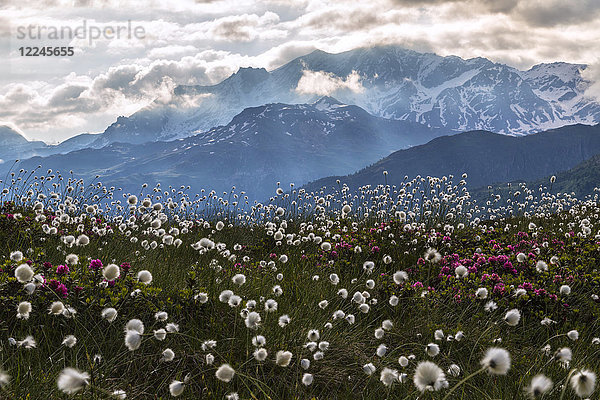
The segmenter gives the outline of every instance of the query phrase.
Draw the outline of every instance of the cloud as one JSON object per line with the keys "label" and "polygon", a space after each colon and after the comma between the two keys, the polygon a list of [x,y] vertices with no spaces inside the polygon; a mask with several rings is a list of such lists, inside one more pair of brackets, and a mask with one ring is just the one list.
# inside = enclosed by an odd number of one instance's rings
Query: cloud
{"label": "cloud", "polygon": [[588,86],[585,91],[585,96],[600,102],[600,59],[598,59],[582,71],[581,75],[584,80],[588,82]]}
{"label": "cloud", "polygon": [[[270,27],[279,22],[279,17],[276,13],[270,12],[266,12],[261,16],[253,14],[234,15],[218,19],[211,23],[211,27],[209,33],[215,38],[221,40],[229,41],[248,42],[254,40],[261,35],[261,29]],[[282,30],[279,34],[284,34]]]}
{"label": "cloud", "polygon": [[315,94],[320,96],[333,95],[336,91],[343,90],[349,90],[356,93],[360,93],[365,90],[361,82],[361,77],[356,71],[352,71],[347,77],[341,78],[329,73],[322,71],[318,71],[304,70],[295,90],[299,93],[304,94]]}
{"label": "cloud", "polygon": [[527,2],[521,2],[518,7],[512,8],[512,15],[523,20],[532,25],[543,27],[552,27],[560,25],[564,25],[579,24],[596,19],[600,13],[600,3],[596,0],[572,0],[567,2],[560,0],[532,0]]}

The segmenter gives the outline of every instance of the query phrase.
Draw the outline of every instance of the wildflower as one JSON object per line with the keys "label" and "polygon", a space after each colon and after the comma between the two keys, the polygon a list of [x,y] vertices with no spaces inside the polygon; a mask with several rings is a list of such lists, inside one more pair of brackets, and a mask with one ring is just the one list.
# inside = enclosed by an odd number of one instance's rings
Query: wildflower
{"label": "wildflower", "polygon": [[22,260],[23,258],[23,253],[20,251],[14,251],[10,253],[10,257],[11,261],[18,262]]}
{"label": "wildflower", "polygon": [[574,374],[571,378],[570,383],[573,389],[579,397],[589,397],[594,392],[596,381],[596,375],[594,372],[587,370],[580,370]]}
{"label": "wildflower", "polygon": [[115,308],[109,307],[111,308],[104,308],[101,312],[101,317],[105,319],[109,322],[113,322],[116,319],[117,315],[117,311]]}
{"label": "wildflower", "polygon": [[[329,277],[330,280],[333,285],[337,285],[340,281],[338,274],[332,273]],[[341,289],[344,290],[346,289]]]}
{"label": "wildflower", "polygon": [[217,343],[216,341],[212,340],[207,340],[202,343],[201,348],[203,351],[207,351],[209,349],[213,349],[216,347]]}
{"label": "wildflower", "polygon": [[517,309],[510,309],[505,315],[504,319],[506,323],[510,326],[514,326],[518,325],[519,321],[520,321],[521,315],[520,311]]}
{"label": "wildflower", "polygon": [[175,356],[175,354],[171,349],[167,348],[162,353],[161,361],[165,362],[169,362],[173,360]]}
{"label": "wildflower", "polygon": [[0,389],[3,388],[4,388],[9,385],[10,380],[10,376],[5,372],[1,369],[0,370]]}
{"label": "wildflower", "polygon": [[174,397],[176,397],[182,394],[185,388],[185,383],[178,380],[175,380],[170,383],[169,388],[170,394]]}
{"label": "wildflower", "polygon": [[366,284],[367,288],[371,290],[372,289],[375,287],[375,283],[374,280],[370,279],[366,281]]}
{"label": "wildflower", "polygon": [[380,357],[384,357],[387,351],[387,346],[384,344],[380,344],[377,349],[376,352],[377,356]]}
{"label": "wildflower", "polygon": [[223,303],[228,303],[230,297],[234,295],[233,291],[229,290],[224,290],[220,293],[219,297],[219,301]]}
{"label": "wildflower", "polygon": [[246,282],[246,278],[245,275],[241,274],[237,274],[232,277],[232,282],[237,285],[241,286],[242,285]]}
{"label": "wildflower", "polygon": [[464,335],[463,331],[458,331],[454,336],[455,340],[458,341],[463,340],[461,339],[465,336]]}
{"label": "wildflower", "polygon": [[478,288],[475,294],[475,297],[479,299],[486,299],[488,295],[488,290],[485,288]]}
{"label": "wildflower", "polygon": [[49,309],[49,314],[56,315],[61,315],[63,312],[65,308],[63,303],[59,301],[56,301],[52,303]]}
{"label": "wildflower", "polygon": [[86,372],[81,372],[73,368],[64,368],[60,374],[57,380],[57,385],[59,390],[67,394],[73,394],[77,392],[86,387],[89,383],[90,375]]}
{"label": "wildflower", "polygon": [[529,386],[525,390],[528,395],[532,398],[536,398],[542,396],[552,389],[553,383],[551,379],[542,374],[537,374],[539,375],[534,376],[531,381]]}
{"label": "wildflower", "polygon": [[380,381],[387,387],[391,386],[393,383],[399,380],[399,375],[397,370],[392,369],[388,368],[384,368],[381,373],[380,377]]}
{"label": "wildflower", "polygon": [[376,371],[376,367],[371,363],[370,363],[363,365],[363,370],[367,375],[371,375]]}
{"label": "wildflower", "polygon": [[312,384],[313,380],[313,375],[309,373],[304,373],[303,377],[302,378],[302,383],[306,386],[308,386]]}
{"label": "wildflower", "polygon": [[67,335],[62,342],[62,344],[69,348],[70,348],[74,347],[77,342],[77,338],[73,335]]}
{"label": "wildflower", "polygon": [[457,278],[463,278],[467,276],[468,274],[468,270],[465,266],[461,265],[459,265],[459,266],[455,268],[455,273]]}
{"label": "wildflower", "polygon": [[281,296],[283,293],[283,291],[280,285],[276,285],[272,288],[272,292],[273,292],[275,296]]}
{"label": "wildflower", "polygon": [[160,312],[156,312],[154,316],[157,321],[166,321],[168,318],[168,313],[164,311],[158,311]]}
{"label": "wildflower", "polygon": [[409,362],[408,358],[404,356],[400,356],[402,357],[399,357],[398,362],[402,367],[404,367],[408,366]]}
{"label": "wildflower", "polygon": [[143,334],[144,332],[144,325],[142,321],[138,319],[132,319],[127,322],[125,329],[126,331],[131,330],[138,332],[139,334]]}
{"label": "wildflower", "polygon": [[27,264],[21,264],[15,269],[14,274],[14,275],[20,283],[26,283],[32,280],[34,275],[34,272],[32,268]]}
{"label": "wildflower", "polygon": [[408,274],[404,271],[396,271],[393,275],[393,279],[394,283],[399,285],[407,280],[408,280]]}
{"label": "wildflower", "polygon": [[27,293],[29,295],[33,294],[37,287],[35,283],[31,282],[28,283],[24,285],[24,289]]}
{"label": "wildflower", "polygon": [[266,343],[266,339],[265,337],[261,335],[258,335],[252,338],[252,342],[253,346],[258,347],[264,346]]}
{"label": "wildflower", "polygon": [[548,267],[547,263],[541,260],[538,260],[536,264],[536,270],[539,274],[540,273],[548,271]]}
{"label": "wildflower", "polygon": [[323,300],[319,302],[318,305],[321,309],[325,309],[328,305],[328,301],[327,300]]}
{"label": "wildflower", "polygon": [[255,350],[253,354],[255,359],[262,362],[263,361],[267,358],[268,354],[267,350],[263,348],[259,348]]}
{"label": "wildflower", "polygon": [[217,378],[221,381],[228,383],[232,380],[235,374],[235,370],[228,364],[222,364],[217,370],[215,374]]}
{"label": "wildflower", "polygon": [[488,301],[484,306],[484,310],[488,312],[491,312],[497,309],[498,308],[497,304],[493,301]]}
{"label": "wildflower", "polygon": [[77,255],[73,254],[70,254],[66,256],[65,262],[69,265],[74,265],[78,264],[79,259]]}
{"label": "wildflower", "polygon": [[518,253],[516,258],[519,263],[523,263],[527,258],[527,256],[523,253]]}
{"label": "wildflower", "polygon": [[125,400],[127,397],[126,392],[123,390],[114,390],[111,395],[115,398],[119,400]]}
{"label": "wildflower", "polygon": [[103,268],[102,274],[103,272],[103,277],[108,281],[112,281],[116,279],[120,276],[120,267],[114,264],[110,264]]}
{"label": "wildflower", "polygon": [[440,341],[444,339],[445,336],[444,335],[443,331],[440,329],[439,329],[434,332],[434,338],[436,341]]}
{"label": "wildflower", "polygon": [[205,356],[205,360],[207,365],[212,365],[214,363],[215,357],[211,354],[210,353]]}
{"label": "wildflower", "polygon": [[527,291],[525,289],[521,288],[520,288],[516,290],[514,296],[518,298],[519,297],[523,296],[527,294]]}
{"label": "wildflower", "polygon": [[430,343],[426,346],[425,351],[430,357],[434,357],[438,355],[440,351],[440,349],[438,345],[434,343]]}
{"label": "wildflower", "polygon": [[429,248],[425,253],[424,258],[425,260],[430,262],[434,264],[440,261],[442,257],[441,256],[441,255],[437,250],[433,248]]}
{"label": "wildflower", "polygon": [[250,311],[252,312],[249,312],[245,319],[245,324],[247,328],[252,329],[257,329],[261,322],[261,318],[260,314],[254,311]]}
{"label": "wildflower", "polygon": [[555,357],[559,362],[566,363],[570,362],[572,358],[572,352],[570,348],[565,347],[560,349],[555,353]]}
{"label": "wildflower", "polygon": [[29,317],[32,310],[32,307],[30,302],[25,301],[18,303],[17,312],[17,318],[27,320]]}
{"label": "wildflower", "polygon": [[239,296],[237,295],[233,295],[229,297],[228,301],[228,305],[233,308],[236,307],[237,307],[241,304],[242,300],[243,299]]}
{"label": "wildflower", "polygon": [[492,347],[488,349],[480,363],[490,374],[497,375],[505,375],[510,368],[511,363],[510,354],[505,349]]}
{"label": "wildflower", "polygon": [[555,323],[557,322],[551,319],[547,317],[545,317],[541,322],[542,325],[547,326],[548,326]]}
{"label": "wildflower", "polygon": [[160,341],[162,341],[166,338],[167,332],[166,330],[161,328],[162,329],[154,330],[153,334],[154,338]]}
{"label": "wildflower", "polygon": [[273,312],[277,310],[278,306],[278,304],[275,300],[271,299],[269,299],[265,301],[265,311],[269,312]]}
{"label": "wildflower", "polygon": [[291,320],[289,316],[287,315],[283,315],[281,316],[280,316],[278,321],[278,325],[283,328],[289,324]]}
{"label": "wildflower", "polygon": [[300,364],[303,369],[306,370],[310,367],[310,360],[305,358],[301,360]]}
{"label": "wildflower", "polygon": [[448,369],[448,374],[454,377],[458,377],[460,375],[461,371],[460,367],[456,364],[451,364]]}
{"label": "wildflower", "polygon": [[562,285],[560,288],[560,294],[565,296],[570,294],[571,293],[571,289],[570,286],[566,285]]}
{"label": "wildflower", "polygon": [[135,351],[136,350],[140,347],[142,338],[141,339],[141,335],[138,331],[132,330],[128,330],[126,331],[125,340],[125,344],[127,348],[131,351]]}
{"label": "wildflower", "polygon": [[365,298],[364,298],[363,294],[357,291],[358,292],[355,292],[352,298],[352,301],[357,302],[355,303],[361,304],[365,302]]}
{"label": "wildflower", "polygon": [[384,320],[382,323],[382,328],[387,331],[390,331],[393,327],[393,322],[390,320]]}
{"label": "wildflower", "polygon": [[367,274],[371,274],[375,266],[375,263],[371,261],[365,261],[363,264],[363,268],[366,272]]}
{"label": "wildflower", "polygon": [[578,340],[579,336],[579,334],[577,330],[572,330],[568,332],[567,335],[568,338],[574,341]]}
{"label": "wildflower", "polygon": [[399,298],[397,296],[393,295],[391,295],[389,300],[389,304],[394,307],[398,305],[399,301]]}
{"label": "wildflower", "polygon": [[151,273],[149,271],[145,270],[142,270],[138,272],[137,277],[138,281],[146,285],[149,285],[152,281],[153,278]]}
{"label": "wildflower", "polygon": [[448,384],[444,372],[435,363],[427,361],[419,363],[416,368],[413,381],[418,390],[422,392],[429,391],[437,391],[448,386]]}
{"label": "wildflower", "polygon": [[320,336],[319,331],[314,329],[310,329],[307,335],[308,340],[315,342],[315,341],[319,340]]}
{"label": "wildflower", "polygon": [[282,367],[287,367],[289,364],[293,355],[292,354],[292,353],[288,351],[283,351],[281,350],[276,353],[276,364]]}
{"label": "wildflower", "polygon": [[376,339],[382,339],[384,335],[385,331],[381,328],[377,328],[375,331],[374,335]]}
{"label": "wildflower", "polygon": [[24,347],[25,349],[29,349],[36,348],[37,344],[33,336],[29,335],[22,340],[17,342],[16,343],[18,347]]}

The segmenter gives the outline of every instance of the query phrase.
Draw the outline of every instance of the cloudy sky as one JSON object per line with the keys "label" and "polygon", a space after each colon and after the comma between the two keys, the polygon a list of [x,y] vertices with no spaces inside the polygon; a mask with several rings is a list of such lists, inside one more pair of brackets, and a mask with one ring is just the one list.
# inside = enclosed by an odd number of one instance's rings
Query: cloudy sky
{"label": "cloudy sky", "polygon": [[[8,124],[29,138],[55,142],[83,132],[101,132],[120,115],[129,115],[160,96],[168,96],[170,89],[176,84],[215,84],[244,66],[275,68],[296,57],[317,49],[335,53],[361,47],[382,44],[397,44],[410,49],[466,58],[481,56],[522,69],[542,62],[563,61],[590,64],[586,72],[591,80],[600,75],[599,61],[600,49],[600,1],[593,0],[232,0],[0,0],[0,124]],[[73,46],[76,53],[71,57],[22,57],[19,48],[27,46]],[[86,32],[86,38],[50,38],[49,33],[60,29],[68,37],[68,28]],[[109,36],[89,40],[99,30],[107,31]],[[122,37],[114,37],[117,30]]]}

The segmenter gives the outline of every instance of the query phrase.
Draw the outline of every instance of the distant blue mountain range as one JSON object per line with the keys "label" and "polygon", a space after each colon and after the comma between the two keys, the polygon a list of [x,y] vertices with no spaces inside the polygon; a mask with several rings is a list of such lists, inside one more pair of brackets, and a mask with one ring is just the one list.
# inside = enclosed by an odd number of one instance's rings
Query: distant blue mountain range
{"label": "distant blue mountain range", "polygon": [[[81,177],[100,175],[105,182],[134,191],[143,183],[181,186],[227,191],[234,185],[248,193],[251,199],[263,199],[273,193],[276,181],[289,182],[301,185],[329,176],[345,176],[368,166],[398,150],[424,144],[435,138],[475,130],[489,132],[437,139],[431,143],[446,143],[435,152],[420,154],[409,162],[392,164],[398,174],[437,172],[444,174],[470,165],[445,164],[442,154],[467,148],[477,141],[477,152],[499,153],[498,141],[515,139],[501,134],[521,136],[574,124],[594,125],[600,121],[600,104],[584,94],[590,84],[580,75],[586,66],[564,63],[540,64],[524,72],[483,58],[464,59],[417,52],[391,46],[383,46],[333,54],[317,51],[298,58],[270,72],[264,69],[244,68],[214,86],[177,86],[168,102],[157,101],[128,117],[121,116],[102,133],[78,135],[56,146],[28,141],[9,127],[0,127],[0,173],[16,158],[27,159],[19,165],[30,168],[39,165],[61,171],[73,170]],[[596,150],[593,145],[580,154],[567,155],[555,162],[559,154],[549,154],[539,141],[533,141],[530,149],[548,157],[547,168],[522,167],[532,172],[522,178],[534,179],[572,167]],[[497,172],[502,165],[489,165],[494,157],[483,157],[477,167],[482,175],[472,184],[485,184],[516,177],[516,165],[504,165],[505,174]],[[570,129],[585,130],[584,125],[578,125]],[[436,168],[423,169],[429,163]],[[361,179],[352,176],[358,185]]]}

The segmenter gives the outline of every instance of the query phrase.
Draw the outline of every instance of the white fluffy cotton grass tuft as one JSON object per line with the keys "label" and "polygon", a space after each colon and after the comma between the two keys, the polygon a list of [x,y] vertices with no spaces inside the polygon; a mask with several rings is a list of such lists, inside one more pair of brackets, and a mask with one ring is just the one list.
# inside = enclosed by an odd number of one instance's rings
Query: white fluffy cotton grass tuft
{"label": "white fluffy cotton grass tuft", "polygon": [[570,382],[571,386],[575,392],[579,397],[583,398],[591,396],[595,389],[596,381],[596,375],[594,372],[587,370],[581,370],[574,373],[571,377]]}
{"label": "white fluffy cotton grass tuft", "polygon": [[180,396],[183,392],[185,388],[185,383],[181,381],[177,380],[175,380],[170,383],[169,388],[169,389],[171,396],[176,397]]}
{"label": "white fluffy cotton grass tuft", "polygon": [[17,318],[20,319],[27,320],[29,317],[32,310],[32,306],[30,302],[23,301],[18,304],[17,309]]}
{"label": "white fluffy cotton grass tuft", "polygon": [[26,283],[30,282],[33,278],[34,276],[34,272],[32,268],[27,264],[21,264],[15,269],[14,274],[15,277],[19,283]]}
{"label": "white fluffy cotton grass tuft", "polygon": [[116,279],[120,276],[120,267],[115,264],[110,264],[106,266],[105,266],[102,271],[103,277],[108,281],[112,281]]}
{"label": "white fluffy cotton grass tuft", "polygon": [[235,374],[235,370],[228,364],[224,364],[219,367],[215,373],[215,375],[220,381],[228,383],[232,380]]}
{"label": "white fluffy cotton grass tuft", "polygon": [[487,350],[485,354],[480,363],[485,370],[489,373],[493,375],[506,375],[511,365],[511,360],[509,352],[504,349],[500,348],[492,347]]}
{"label": "white fluffy cotton grass tuft", "polygon": [[143,284],[148,285],[152,282],[153,278],[151,273],[149,271],[145,270],[142,270],[138,272],[137,277],[138,281]]}
{"label": "white fluffy cotton grass tuft", "polygon": [[281,350],[276,353],[276,363],[278,366],[285,367],[289,366],[291,360],[293,355],[291,352]]}
{"label": "white fluffy cotton grass tuft", "polygon": [[116,309],[111,307],[107,307],[109,308],[104,308],[101,312],[101,317],[109,322],[113,322],[116,318],[118,313]]}
{"label": "white fluffy cotton grass tuft", "polygon": [[81,372],[73,368],[64,368],[60,374],[57,380],[57,385],[59,390],[67,394],[74,394],[83,389],[89,384],[90,376],[87,372]]}
{"label": "white fluffy cotton grass tuft", "polygon": [[145,329],[142,321],[138,319],[132,319],[127,322],[125,329],[125,345],[130,351],[134,351],[140,348],[142,337]]}
{"label": "white fluffy cotton grass tuft", "polygon": [[414,374],[413,381],[418,390],[422,392],[429,391],[438,391],[449,386],[444,373],[441,368],[434,363],[429,361],[422,361],[417,366]]}
{"label": "white fluffy cotton grass tuft", "polygon": [[525,390],[528,396],[533,399],[538,398],[543,396],[552,389],[553,383],[551,379],[542,374],[537,374],[539,375],[534,376],[531,381],[529,385]]}

